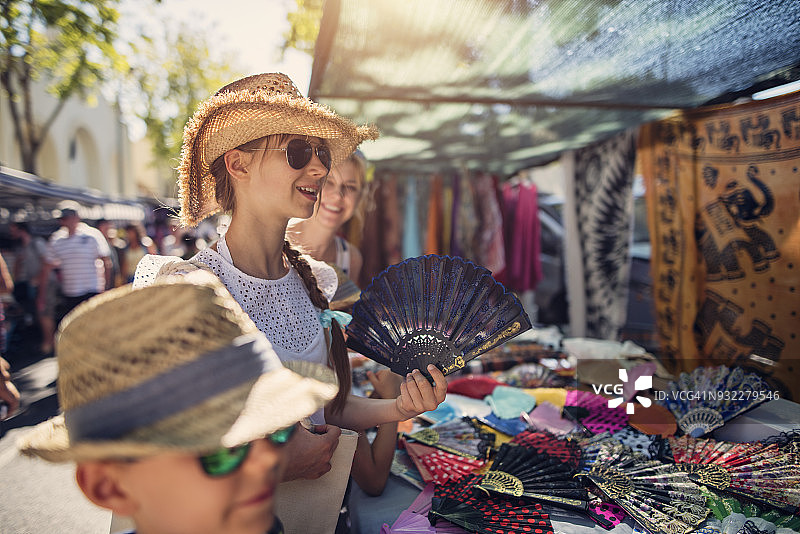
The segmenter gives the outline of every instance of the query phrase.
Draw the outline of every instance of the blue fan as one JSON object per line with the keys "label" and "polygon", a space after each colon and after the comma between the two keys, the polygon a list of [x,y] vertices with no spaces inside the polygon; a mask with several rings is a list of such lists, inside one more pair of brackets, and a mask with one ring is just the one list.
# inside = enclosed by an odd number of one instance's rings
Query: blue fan
{"label": "blue fan", "polygon": [[721,365],[716,367],[697,367],[690,373],[681,373],[677,382],[670,382],[665,393],[665,398],[659,402],[672,412],[680,429],[693,437],[700,437],[722,426],[729,420],[771,398],[768,384],[756,374],[745,370],[740,367],[729,367]]}
{"label": "blue fan", "polygon": [[407,260],[389,267],[373,279],[353,307],[353,319],[347,329],[347,347],[387,366],[395,373],[404,375],[416,368],[424,372],[428,364],[434,364],[446,375],[461,369],[472,359],[529,329],[531,324],[518,299],[493,278],[490,270],[458,257],[429,255]]}

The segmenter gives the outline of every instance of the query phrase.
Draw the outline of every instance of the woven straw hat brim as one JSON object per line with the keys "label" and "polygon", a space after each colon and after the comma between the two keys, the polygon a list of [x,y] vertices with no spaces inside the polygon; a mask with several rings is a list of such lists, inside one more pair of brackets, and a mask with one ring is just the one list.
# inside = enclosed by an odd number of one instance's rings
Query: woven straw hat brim
{"label": "woven straw hat brim", "polygon": [[220,209],[215,199],[215,184],[209,170],[212,163],[226,152],[252,140],[270,135],[285,134],[306,135],[325,139],[331,151],[333,165],[345,160],[362,141],[379,137],[375,126],[357,126],[350,121],[339,116],[328,107],[318,104],[307,98],[284,94],[245,90],[221,92],[202,103],[185,127],[178,181],[182,225],[193,226]]}
{"label": "woven straw hat brim", "polygon": [[[210,452],[222,446],[231,447],[254,440],[291,425],[310,415],[330,401],[338,390],[334,373],[328,368],[308,362],[300,362],[295,367],[299,372],[283,369],[263,375],[254,383],[248,383],[209,403],[205,403],[115,441],[94,441],[70,442],[63,414],[36,426],[19,440],[17,446],[23,454],[40,457],[52,462],[103,460],[119,458],[139,458],[161,453],[185,452],[199,455]],[[227,429],[225,433],[220,437],[220,429]]]}

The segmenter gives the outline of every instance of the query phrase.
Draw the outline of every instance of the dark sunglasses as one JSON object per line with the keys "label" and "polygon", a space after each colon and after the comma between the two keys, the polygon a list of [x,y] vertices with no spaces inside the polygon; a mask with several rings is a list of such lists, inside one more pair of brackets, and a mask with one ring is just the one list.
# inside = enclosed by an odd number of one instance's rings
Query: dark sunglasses
{"label": "dark sunglasses", "polygon": [[[207,455],[199,457],[200,464],[204,472],[211,477],[220,477],[228,475],[236,471],[244,462],[249,452],[251,445],[250,441],[245,444],[230,448],[221,448]],[[293,425],[274,432],[265,437],[273,444],[280,446],[284,445],[289,441],[297,425]]]}
{"label": "dark sunglasses", "polygon": [[286,147],[278,148],[263,148],[263,150],[278,150],[285,151],[288,164],[294,169],[299,170],[305,167],[311,160],[314,152],[329,173],[332,163],[332,158],[330,150],[327,146],[321,145],[314,147],[307,141],[303,139],[294,139],[289,141]]}

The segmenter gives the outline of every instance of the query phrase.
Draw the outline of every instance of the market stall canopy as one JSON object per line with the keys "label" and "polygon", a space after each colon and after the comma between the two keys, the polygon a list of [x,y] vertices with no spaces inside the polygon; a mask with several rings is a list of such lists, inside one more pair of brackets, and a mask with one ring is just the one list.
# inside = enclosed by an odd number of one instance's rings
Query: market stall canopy
{"label": "market stall canopy", "polygon": [[121,221],[143,221],[145,217],[145,206],[141,203],[134,201],[109,197],[98,191],[84,190],[60,185],[45,181],[36,176],[6,167],[0,167],[0,223],[17,220],[29,220],[46,221],[52,218],[59,203],[64,200],[74,200],[82,206],[78,213],[82,218],[95,220],[102,218]]}
{"label": "market stall canopy", "polygon": [[442,171],[463,166],[509,175],[519,169],[549,162],[565,150],[578,148],[632,126],[660,118],[674,110],[734,99],[740,95],[800,79],[800,2],[793,0],[715,0],[699,2],[680,0],[505,0],[326,0],[308,96],[357,121],[377,124],[383,138],[363,147],[366,156],[383,169],[417,173]]}

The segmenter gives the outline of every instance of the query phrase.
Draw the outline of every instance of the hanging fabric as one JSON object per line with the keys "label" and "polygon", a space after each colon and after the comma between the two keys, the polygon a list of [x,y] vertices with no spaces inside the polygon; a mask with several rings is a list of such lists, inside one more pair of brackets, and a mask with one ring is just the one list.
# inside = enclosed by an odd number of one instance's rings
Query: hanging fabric
{"label": "hanging fabric", "polygon": [[402,237],[402,254],[403,258],[412,258],[420,256],[422,253],[420,246],[420,230],[418,217],[417,200],[417,180],[415,176],[407,176],[405,183],[405,196],[404,215]]}
{"label": "hanging fabric", "polygon": [[436,175],[431,178],[431,184],[428,208],[424,254],[443,254],[442,236],[443,212],[443,197],[442,176]]}
{"label": "hanging fabric", "polygon": [[629,250],[632,233],[633,205],[632,189],[635,157],[635,134],[628,130],[605,141],[574,152],[574,174],[566,176],[573,184],[567,189],[574,194],[575,217],[577,224],[577,234],[572,242],[579,244],[585,296],[586,336],[604,339],[616,339],[620,329],[625,324],[630,268]]}
{"label": "hanging fabric", "polygon": [[800,348],[798,330],[800,307],[800,228],[797,221],[800,210],[800,95],[795,95],[738,105],[721,106],[680,115],[642,127],[639,145],[640,166],[645,179],[652,248],[651,256],[657,321],[663,354],[679,368],[692,369],[699,359],[708,364],[746,364],[762,372],[797,400],[800,396],[797,359]]}
{"label": "hanging fabric", "polygon": [[358,283],[359,287],[366,287],[375,275],[384,270],[387,266],[401,261],[401,243],[402,221],[398,205],[397,181],[395,176],[390,174],[376,181],[377,185],[373,197],[374,204],[372,209],[367,212],[365,220],[361,251],[363,259],[363,265]]}
{"label": "hanging fabric", "polygon": [[454,199],[454,193],[451,179],[447,179],[443,181],[442,207],[442,254],[448,255],[452,253],[451,244],[452,222],[452,215]]}
{"label": "hanging fabric", "polygon": [[509,286],[519,292],[534,290],[542,275],[540,257],[540,233],[541,229],[538,214],[538,191],[534,184],[519,183],[515,185],[510,182],[506,182],[503,187],[504,208],[508,216],[506,220],[511,224],[505,229],[505,234],[508,238],[506,250],[506,279]]}
{"label": "hanging fabric", "polygon": [[479,173],[474,180],[475,199],[479,225],[475,239],[475,250],[478,262],[494,273],[502,272],[505,268],[505,246],[503,232],[503,221],[500,206],[497,199],[495,177],[486,173]]}

